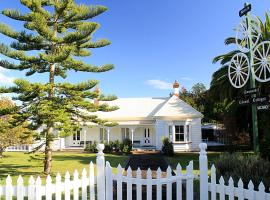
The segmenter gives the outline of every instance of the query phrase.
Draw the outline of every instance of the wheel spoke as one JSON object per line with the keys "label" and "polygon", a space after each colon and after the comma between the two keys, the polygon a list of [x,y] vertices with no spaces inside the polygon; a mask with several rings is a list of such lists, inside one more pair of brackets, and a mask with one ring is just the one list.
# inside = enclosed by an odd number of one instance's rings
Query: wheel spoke
{"label": "wheel spoke", "polygon": [[269,63],[268,65],[267,63],[267,67],[266,67],[269,73],[270,73]]}
{"label": "wheel spoke", "polygon": [[262,66],[262,63],[254,72],[256,73]]}
{"label": "wheel spoke", "polygon": [[262,44],[263,54],[264,57],[267,57],[265,55],[265,51],[264,44]]}
{"label": "wheel spoke", "polygon": [[264,80],[266,80],[266,66],[263,67],[264,71]]}
{"label": "wheel spoke", "polygon": [[248,60],[244,59],[243,63],[240,64],[241,68],[247,61]]}
{"label": "wheel spoke", "polygon": [[260,51],[259,50],[257,51],[261,57],[262,59],[263,57]]}
{"label": "wheel spoke", "polygon": [[260,78],[261,76],[263,71],[263,67],[262,65],[259,75]]}
{"label": "wheel spoke", "polygon": [[237,75],[237,73],[235,73],[232,78],[233,81]]}
{"label": "wheel spoke", "polygon": [[243,71],[241,71],[241,73],[247,76],[249,75]]}
{"label": "wheel spoke", "polygon": [[245,82],[244,77],[243,78],[242,74],[240,74],[241,80],[242,78],[243,84]]}
{"label": "wheel spoke", "polygon": [[270,46],[269,44],[266,52],[266,57],[268,55]]}

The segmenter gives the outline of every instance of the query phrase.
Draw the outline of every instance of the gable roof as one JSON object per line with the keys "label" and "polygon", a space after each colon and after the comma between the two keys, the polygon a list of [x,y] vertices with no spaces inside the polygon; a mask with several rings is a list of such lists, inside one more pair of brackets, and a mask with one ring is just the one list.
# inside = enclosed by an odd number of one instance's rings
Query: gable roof
{"label": "gable roof", "polygon": [[153,120],[157,118],[167,117],[176,118],[199,118],[203,116],[202,114],[186,103],[174,95],[169,98],[120,98],[113,101],[105,102],[112,106],[118,106],[120,109],[110,112],[99,112],[95,113],[99,118],[104,119],[117,121],[118,120]]}
{"label": "gable roof", "polygon": [[113,101],[103,102],[99,102],[102,103],[106,103],[110,105],[111,106],[118,106],[119,108],[120,109],[110,112],[99,112],[95,113],[98,117],[102,119],[119,120],[130,120],[135,119],[133,120],[139,119],[152,120],[154,115],[163,105],[169,98],[119,98]]}
{"label": "gable roof", "polygon": [[194,118],[203,117],[203,115],[191,106],[180,99],[176,96],[174,95],[155,113],[154,117],[169,117],[176,118],[174,117],[189,118]]}

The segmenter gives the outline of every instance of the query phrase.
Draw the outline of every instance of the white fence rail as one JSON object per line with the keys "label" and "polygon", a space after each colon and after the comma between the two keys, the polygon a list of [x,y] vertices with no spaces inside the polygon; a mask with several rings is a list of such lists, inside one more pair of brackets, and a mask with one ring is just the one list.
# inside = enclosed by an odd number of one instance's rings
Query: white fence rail
{"label": "white fence rail", "polygon": [[[11,200],[15,199],[22,200],[26,199],[33,200],[59,200],[63,199],[68,200],[72,199],[75,200],[96,200],[110,200],[115,199],[120,200],[125,199],[130,200],[135,199],[140,200],[144,199],[148,200],[155,199],[159,200],[163,199],[172,200],[172,199],[181,200],[184,198],[188,200],[193,200],[194,196],[193,187],[194,178],[193,169],[193,161],[190,161],[186,169],[186,173],[183,173],[180,163],[174,171],[169,166],[166,172],[162,172],[159,167],[154,176],[152,171],[148,169],[144,178],[141,168],[133,172],[130,167],[126,170],[120,165],[118,165],[116,174],[113,174],[110,163],[105,161],[103,150],[105,146],[100,144],[98,148],[99,151],[97,155],[96,166],[91,162],[89,166],[89,170],[84,169],[80,175],[76,169],[71,178],[69,171],[62,179],[61,174],[57,174],[55,182],[53,182],[51,176],[47,176],[45,184],[42,184],[40,176],[35,179],[31,176],[26,185],[21,175],[14,185],[10,176],[6,177],[6,182],[4,186],[0,186],[0,199]],[[251,180],[246,190],[241,179],[237,182],[237,188],[232,178],[230,178],[226,186],[223,176],[217,181],[215,165],[211,166],[211,177],[208,179],[208,165],[206,149],[206,144],[200,144],[200,155],[199,159],[200,169],[200,200],[223,200],[227,199],[232,200],[236,199],[241,200],[247,199],[250,200],[270,200],[270,194],[265,192],[264,183],[260,183],[258,191],[254,190],[254,186]]]}

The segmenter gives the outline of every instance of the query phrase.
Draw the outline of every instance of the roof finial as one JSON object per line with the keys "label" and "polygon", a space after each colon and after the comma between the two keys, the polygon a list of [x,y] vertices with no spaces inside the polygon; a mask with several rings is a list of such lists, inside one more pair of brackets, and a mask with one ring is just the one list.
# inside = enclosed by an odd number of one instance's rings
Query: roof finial
{"label": "roof finial", "polygon": [[174,83],[173,82],[174,95],[179,97],[179,86],[180,86],[178,81],[176,79]]}

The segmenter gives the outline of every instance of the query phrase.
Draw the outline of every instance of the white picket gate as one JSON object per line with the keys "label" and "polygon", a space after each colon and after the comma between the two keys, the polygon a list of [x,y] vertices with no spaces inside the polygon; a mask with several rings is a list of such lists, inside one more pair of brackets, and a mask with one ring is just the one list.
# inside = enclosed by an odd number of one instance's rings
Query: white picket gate
{"label": "white picket gate", "polygon": [[[18,177],[16,185],[12,184],[12,180],[10,176],[6,177],[6,182],[4,186],[0,186],[0,199],[10,200],[14,199],[23,200],[26,198],[30,200],[59,200],[63,199],[68,200],[85,200],[89,199],[106,200],[118,199],[116,200],[128,199],[126,200],[136,199],[140,200],[145,199],[149,200],[154,199],[160,200],[165,198],[169,200],[175,199],[182,200],[184,192],[187,200],[193,200],[194,196],[193,187],[194,176],[193,171],[193,161],[190,161],[186,169],[186,173],[182,173],[182,166],[178,164],[174,175],[172,175],[172,170],[169,166],[164,176],[159,168],[156,173],[156,177],[152,177],[152,171],[148,169],[145,177],[142,177],[142,171],[138,168],[136,172],[132,172],[130,166],[126,171],[126,176],[121,165],[118,165],[116,174],[113,174],[109,161],[105,163],[105,159],[103,151],[105,145],[99,144],[98,149],[99,151],[97,155],[96,166],[91,162],[89,166],[89,174],[84,168],[80,176],[76,169],[71,180],[70,172],[66,172],[63,182],[60,173],[57,174],[55,183],[53,182],[51,176],[47,176],[45,184],[42,184],[41,178],[37,176],[36,180],[31,176],[26,186],[21,175]],[[265,188],[262,182],[260,185],[259,191],[255,191],[253,183],[249,182],[248,189],[244,189],[243,183],[240,179],[236,188],[231,177],[228,185],[225,185],[223,177],[220,178],[219,183],[216,180],[216,169],[212,165],[211,172],[210,183],[208,176],[208,165],[206,149],[206,144],[202,143],[200,146],[200,154],[199,158],[200,170],[200,200],[214,200],[218,199],[223,200],[227,199],[232,200],[236,199],[241,200],[247,199],[252,200],[270,200],[270,194],[265,192]]]}

